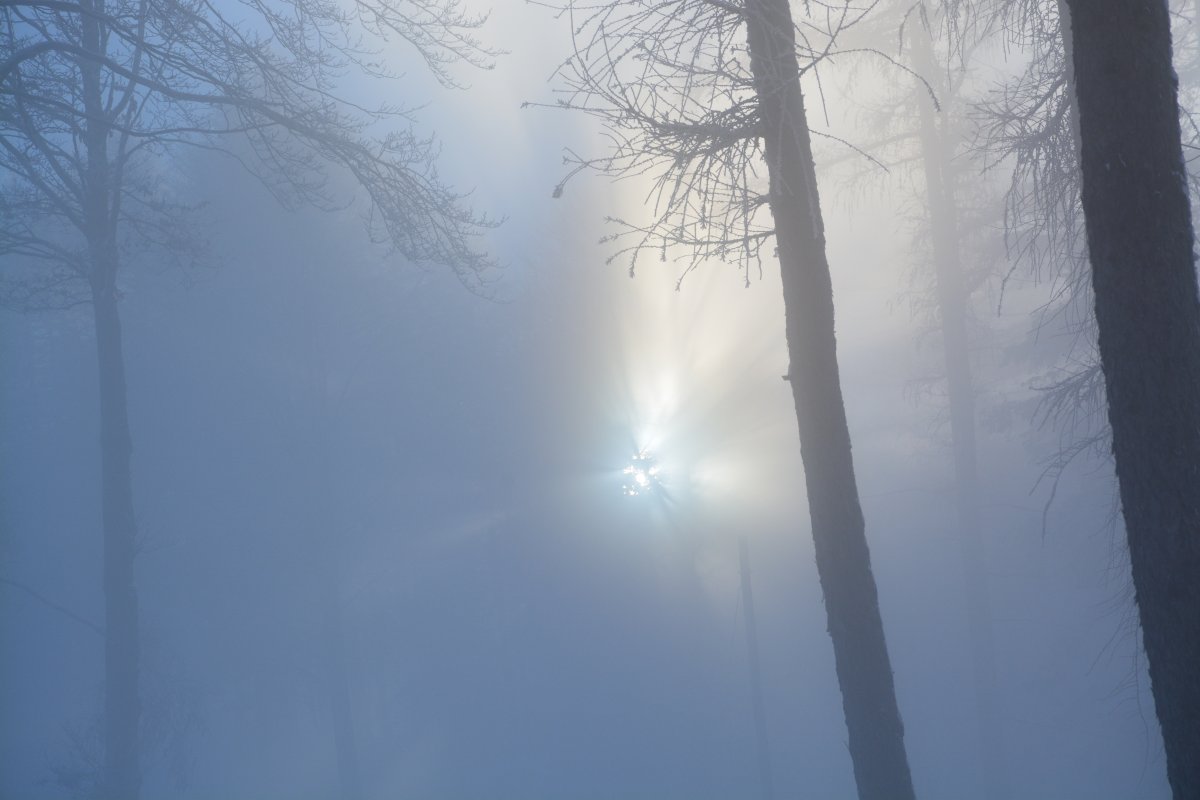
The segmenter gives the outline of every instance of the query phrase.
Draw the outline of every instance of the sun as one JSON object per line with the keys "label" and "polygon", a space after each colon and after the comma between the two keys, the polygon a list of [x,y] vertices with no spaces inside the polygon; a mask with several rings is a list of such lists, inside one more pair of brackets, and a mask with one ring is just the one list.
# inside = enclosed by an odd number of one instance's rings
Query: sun
{"label": "sun", "polygon": [[624,478],[623,491],[624,496],[636,496],[649,493],[661,486],[660,476],[661,470],[654,457],[646,451],[641,451],[633,456],[630,463],[623,471]]}

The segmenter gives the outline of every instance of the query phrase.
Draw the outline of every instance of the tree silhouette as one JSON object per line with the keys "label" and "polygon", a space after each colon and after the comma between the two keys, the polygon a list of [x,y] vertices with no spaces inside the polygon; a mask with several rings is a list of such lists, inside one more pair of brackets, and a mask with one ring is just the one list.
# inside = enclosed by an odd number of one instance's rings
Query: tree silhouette
{"label": "tree silhouette", "polygon": [[619,177],[642,176],[652,179],[650,222],[623,220],[618,255],[629,257],[631,274],[645,253],[684,260],[683,275],[711,259],[737,264],[748,278],[777,252],[783,278],[790,381],[796,409],[818,571],[825,601],[859,796],[865,800],[914,797],[855,478],[837,363],[832,288],[797,52],[810,70],[833,52],[836,34],[858,22],[865,11],[850,4],[822,4],[796,25],[787,0],[687,0],[649,4],[632,0],[614,0],[597,5],[581,3],[565,6],[576,35],[574,54],[559,72],[566,86],[563,105],[601,118],[613,145],[608,154],[594,159],[572,158],[572,173],[588,168]]}
{"label": "tree silhouette", "polygon": [[[472,287],[480,286],[492,264],[475,239],[491,223],[463,205],[461,197],[438,180],[435,168],[436,143],[412,130],[410,111],[394,106],[370,111],[340,97],[337,77],[352,70],[382,79],[390,74],[370,45],[396,38],[408,43],[443,83],[454,84],[449,65],[461,60],[486,67],[493,54],[474,37],[483,19],[467,15],[456,2],[359,3],[349,10],[314,0],[253,0],[234,11],[196,0],[5,0],[0,9],[0,171],[4,173],[0,235],[6,301],[23,309],[92,306],[99,372],[105,615],[104,798],[133,800],[139,795],[139,628],[134,566],[138,542],[131,475],[132,446],[127,409],[118,276],[123,262],[137,249],[178,253],[184,208],[163,187],[167,154],[182,146],[221,149],[240,158],[283,199],[335,205],[339,200],[327,186],[330,173],[349,174],[366,201],[368,229],[413,262],[447,265]],[[234,137],[249,144],[249,155],[233,144]],[[374,130],[390,123],[392,131],[376,137]]]}
{"label": "tree silhouette", "polygon": [[1166,3],[1137,4],[1068,0],[1070,27],[1063,27],[1077,101],[1083,205],[1099,339],[1100,361],[1106,386],[1113,447],[1136,596],[1153,695],[1166,749],[1168,777],[1176,799],[1200,795],[1200,687],[1192,669],[1200,655],[1200,510],[1200,424],[1200,300],[1195,269],[1193,231],[1181,139],[1176,77],[1173,69],[1169,11]]}

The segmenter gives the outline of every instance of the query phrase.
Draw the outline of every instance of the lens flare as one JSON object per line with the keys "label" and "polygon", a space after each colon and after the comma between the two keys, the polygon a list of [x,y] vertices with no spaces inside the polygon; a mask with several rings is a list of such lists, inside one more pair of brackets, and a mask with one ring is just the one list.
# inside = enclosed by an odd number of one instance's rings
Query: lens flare
{"label": "lens flare", "polygon": [[653,456],[645,452],[642,452],[634,455],[629,466],[623,470],[624,480],[622,493],[626,496],[637,496],[651,492],[660,486],[660,468]]}

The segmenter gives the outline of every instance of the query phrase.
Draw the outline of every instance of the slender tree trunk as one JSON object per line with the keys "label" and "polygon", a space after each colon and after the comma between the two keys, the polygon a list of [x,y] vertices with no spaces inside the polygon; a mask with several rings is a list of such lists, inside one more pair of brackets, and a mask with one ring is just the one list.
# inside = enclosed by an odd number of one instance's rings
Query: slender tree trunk
{"label": "slender tree trunk", "polygon": [[[138,601],[135,583],[136,527],[132,498],[131,463],[132,450],[127,413],[125,372],[117,301],[111,280],[93,281],[92,295],[99,373],[103,546],[103,587],[105,599],[105,699],[104,722],[106,757],[103,796],[109,800],[136,800],[141,784],[138,735],[140,718]],[[115,252],[105,256],[115,268]],[[105,265],[101,272],[111,275],[114,269]]]}
{"label": "slender tree trunk", "polygon": [[747,0],[747,21],[751,67],[760,106],[770,184],[770,205],[775,224],[786,312],[786,334],[791,362],[789,373],[795,403],[818,572],[824,596],[849,738],[849,746],[860,800],[907,800],[914,797],[903,734],[856,485],[837,362],[832,291],[811,146],[795,54],[795,32],[787,0]]}
{"label": "slender tree trunk", "polygon": [[[105,599],[105,692],[104,721],[105,763],[102,792],[106,800],[137,800],[141,782],[138,734],[140,721],[138,601],[135,584],[136,527],[132,497],[131,458],[132,450],[127,411],[125,369],[116,288],[118,257],[115,235],[114,197],[108,148],[111,125],[104,103],[99,62],[104,52],[104,37],[97,16],[84,13],[81,18],[81,44],[95,59],[80,59],[82,94],[87,119],[85,136],[86,162],[83,207],[91,270],[90,279],[98,360],[103,540],[103,587]],[[90,6],[99,14],[104,14],[103,0],[92,0]]]}
{"label": "slender tree trunk", "polygon": [[[983,796],[991,800],[1003,800],[1009,796],[1003,731],[998,711],[993,626],[984,543],[981,536],[975,398],[968,342],[969,294],[964,285],[959,248],[959,235],[950,148],[932,98],[920,90],[920,142],[932,238],[937,298],[949,399],[958,535],[964,581],[979,751],[983,770]],[[934,58],[929,31],[917,24],[913,42],[914,69],[932,83],[945,102],[946,81]]]}
{"label": "slender tree trunk", "polygon": [[340,790],[339,800],[359,800],[363,796],[353,718],[352,704],[347,669],[342,611],[337,584],[336,570],[331,580],[329,595],[324,602],[325,624],[326,665],[329,697],[331,705]]}
{"label": "slender tree trunk", "polygon": [[[310,504],[315,560],[315,581],[319,588],[323,689],[331,717],[339,785],[339,800],[360,800],[363,794],[347,658],[347,650],[342,601],[342,560],[341,513],[344,508],[335,461],[336,457],[332,439],[332,429],[338,416],[330,402],[329,371],[319,342],[314,338],[309,341],[310,374],[316,379],[311,389],[318,400],[314,429],[311,436],[314,460],[309,473],[311,483],[306,501]],[[320,309],[311,307],[308,319],[320,319]],[[315,338],[315,332],[310,328],[307,333]]]}
{"label": "slender tree trunk", "polygon": [[763,698],[756,618],[750,567],[749,544],[746,535],[740,535],[738,539],[741,587],[748,660],[751,676],[751,689],[761,790],[764,800],[772,800],[774,793],[772,769]]}
{"label": "slender tree trunk", "polygon": [[1176,800],[1200,798],[1200,516],[1200,310],[1193,252],[1193,233],[1182,152],[1167,3],[1120,0],[1069,0],[1081,144],[1082,196],[1092,268],[1101,361],[1106,382],[1115,461],[1127,533],[1133,580],[1153,694],[1165,744],[1169,780]]}
{"label": "slender tree trunk", "polygon": [[140,715],[139,678],[139,633],[138,602],[134,574],[136,534],[131,481],[131,447],[126,404],[126,390],[120,326],[116,300],[111,286],[92,288],[99,370],[102,490],[102,500],[105,615],[105,797],[109,800],[137,800],[141,784],[138,735]]}

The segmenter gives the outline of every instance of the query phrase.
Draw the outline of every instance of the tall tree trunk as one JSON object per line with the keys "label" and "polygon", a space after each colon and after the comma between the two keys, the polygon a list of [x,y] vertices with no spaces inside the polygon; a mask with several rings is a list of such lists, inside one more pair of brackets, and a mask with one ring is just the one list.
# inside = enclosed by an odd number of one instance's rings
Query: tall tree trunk
{"label": "tall tree trunk", "polygon": [[764,800],[770,800],[774,797],[773,778],[762,688],[756,617],[751,577],[748,537],[743,534],[738,537],[741,590],[748,659],[751,676],[751,689],[760,782],[760,786]]}
{"label": "tall tree trunk", "polygon": [[87,115],[85,138],[86,160],[83,208],[91,271],[90,278],[98,361],[103,539],[103,587],[105,599],[105,689],[104,722],[105,763],[102,793],[109,800],[137,800],[141,782],[138,735],[140,719],[138,603],[134,575],[136,528],[132,497],[131,460],[132,450],[127,411],[125,370],[116,289],[117,262],[115,196],[107,143],[112,128],[104,102],[100,63],[104,53],[104,36],[99,19],[104,12],[103,0],[90,0],[92,14],[81,14],[81,45],[92,57],[79,60],[84,108]]}
{"label": "tall tree trunk", "polygon": [[1169,780],[1177,800],[1200,798],[1200,524],[1200,310],[1193,252],[1193,234],[1182,154],[1176,81],[1172,66],[1169,12],[1165,1],[1131,3],[1126,0],[1069,0],[1081,146],[1082,196],[1092,269],[1101,361],[1106,382],[1115,461],[1127,533],[1133,580],[1153,694],[1165,744]]}
{"label": "tall tree trunk", "polygon": [[111,285],[92,288],[99,369],[101,447],[105,625],[105,799],[110,800],[137,800],[141,782],[138,736],[140,715],[139,678],[139,632],[138,603],[134,574],[136,535],[131,483],[131,447],[126,404],[126,390],[120,326],[116,299]]}
{"label": "tall tree trunk", "polygon": [[[978,745],[982,767],[983,796],[991,800],[1003,800],[1009,796],[1004,739],[998,710],[993,626],[984,543],[981,537],[975,399],[968,339],[969,294],[964,285],[960,255],[958,222],[949,142],[944,130],[945,117],[936,110],[932,99],[922,89],[920,99],[920,142],[934,259],[936,290],[948,391],[954,471],[954,489],[971,656]],[[913,39],[913,66],[917,73],[927,78],[946,103],[946,81],[934,57],[930,32],[918,24]]]}
{"label": "tall tree trunk", "polygon": [[789,373],[796,410],[818,572],[824,597],[849,738],[849,746],[860,800],[907,800],[914,797],[895,692],[857,490],[837,362],[832,289],[812,153],[795,51],[795,33],[788,0],[747,0],[747,24],[751,67],[760,106],[770,184],[770,199],[782,272],[787,340],[791,362]]}
{"label": "tall tree trunk", "polygon": [[324,641],[326,649],[326,675],[328,682],[328,694],[331,706],[340,791],[339,800],[359,800],[363,796],[353,717],[353,710],[346,659],[346,648],[337,570],[333,569],[333,576],[329,576],[328,595],[323,604],[324,620]]}
{"label": "tall tree trunk", "polygon": [[[363,793],[347,658],[347,650],[342,599],[342,549],[344,545],[341,520],[344,510],[331,431],[338,416],[330,401],[329,371],[318,341],[314,338],[309,341],[310,374],[315,378],[315,385],[311,388],[318,401],[311,438],[314,460],[309,472],[310,483],[306,500],[309,504],[315,560],[314,580],[318,588],[323,684],[322,690],[330,710],[339,786],[339,800],[360,800]],[[321,319],[319,308],[311,308],[308,319]],[[306,333],[315,338],[315,332],[310,326]]]}

